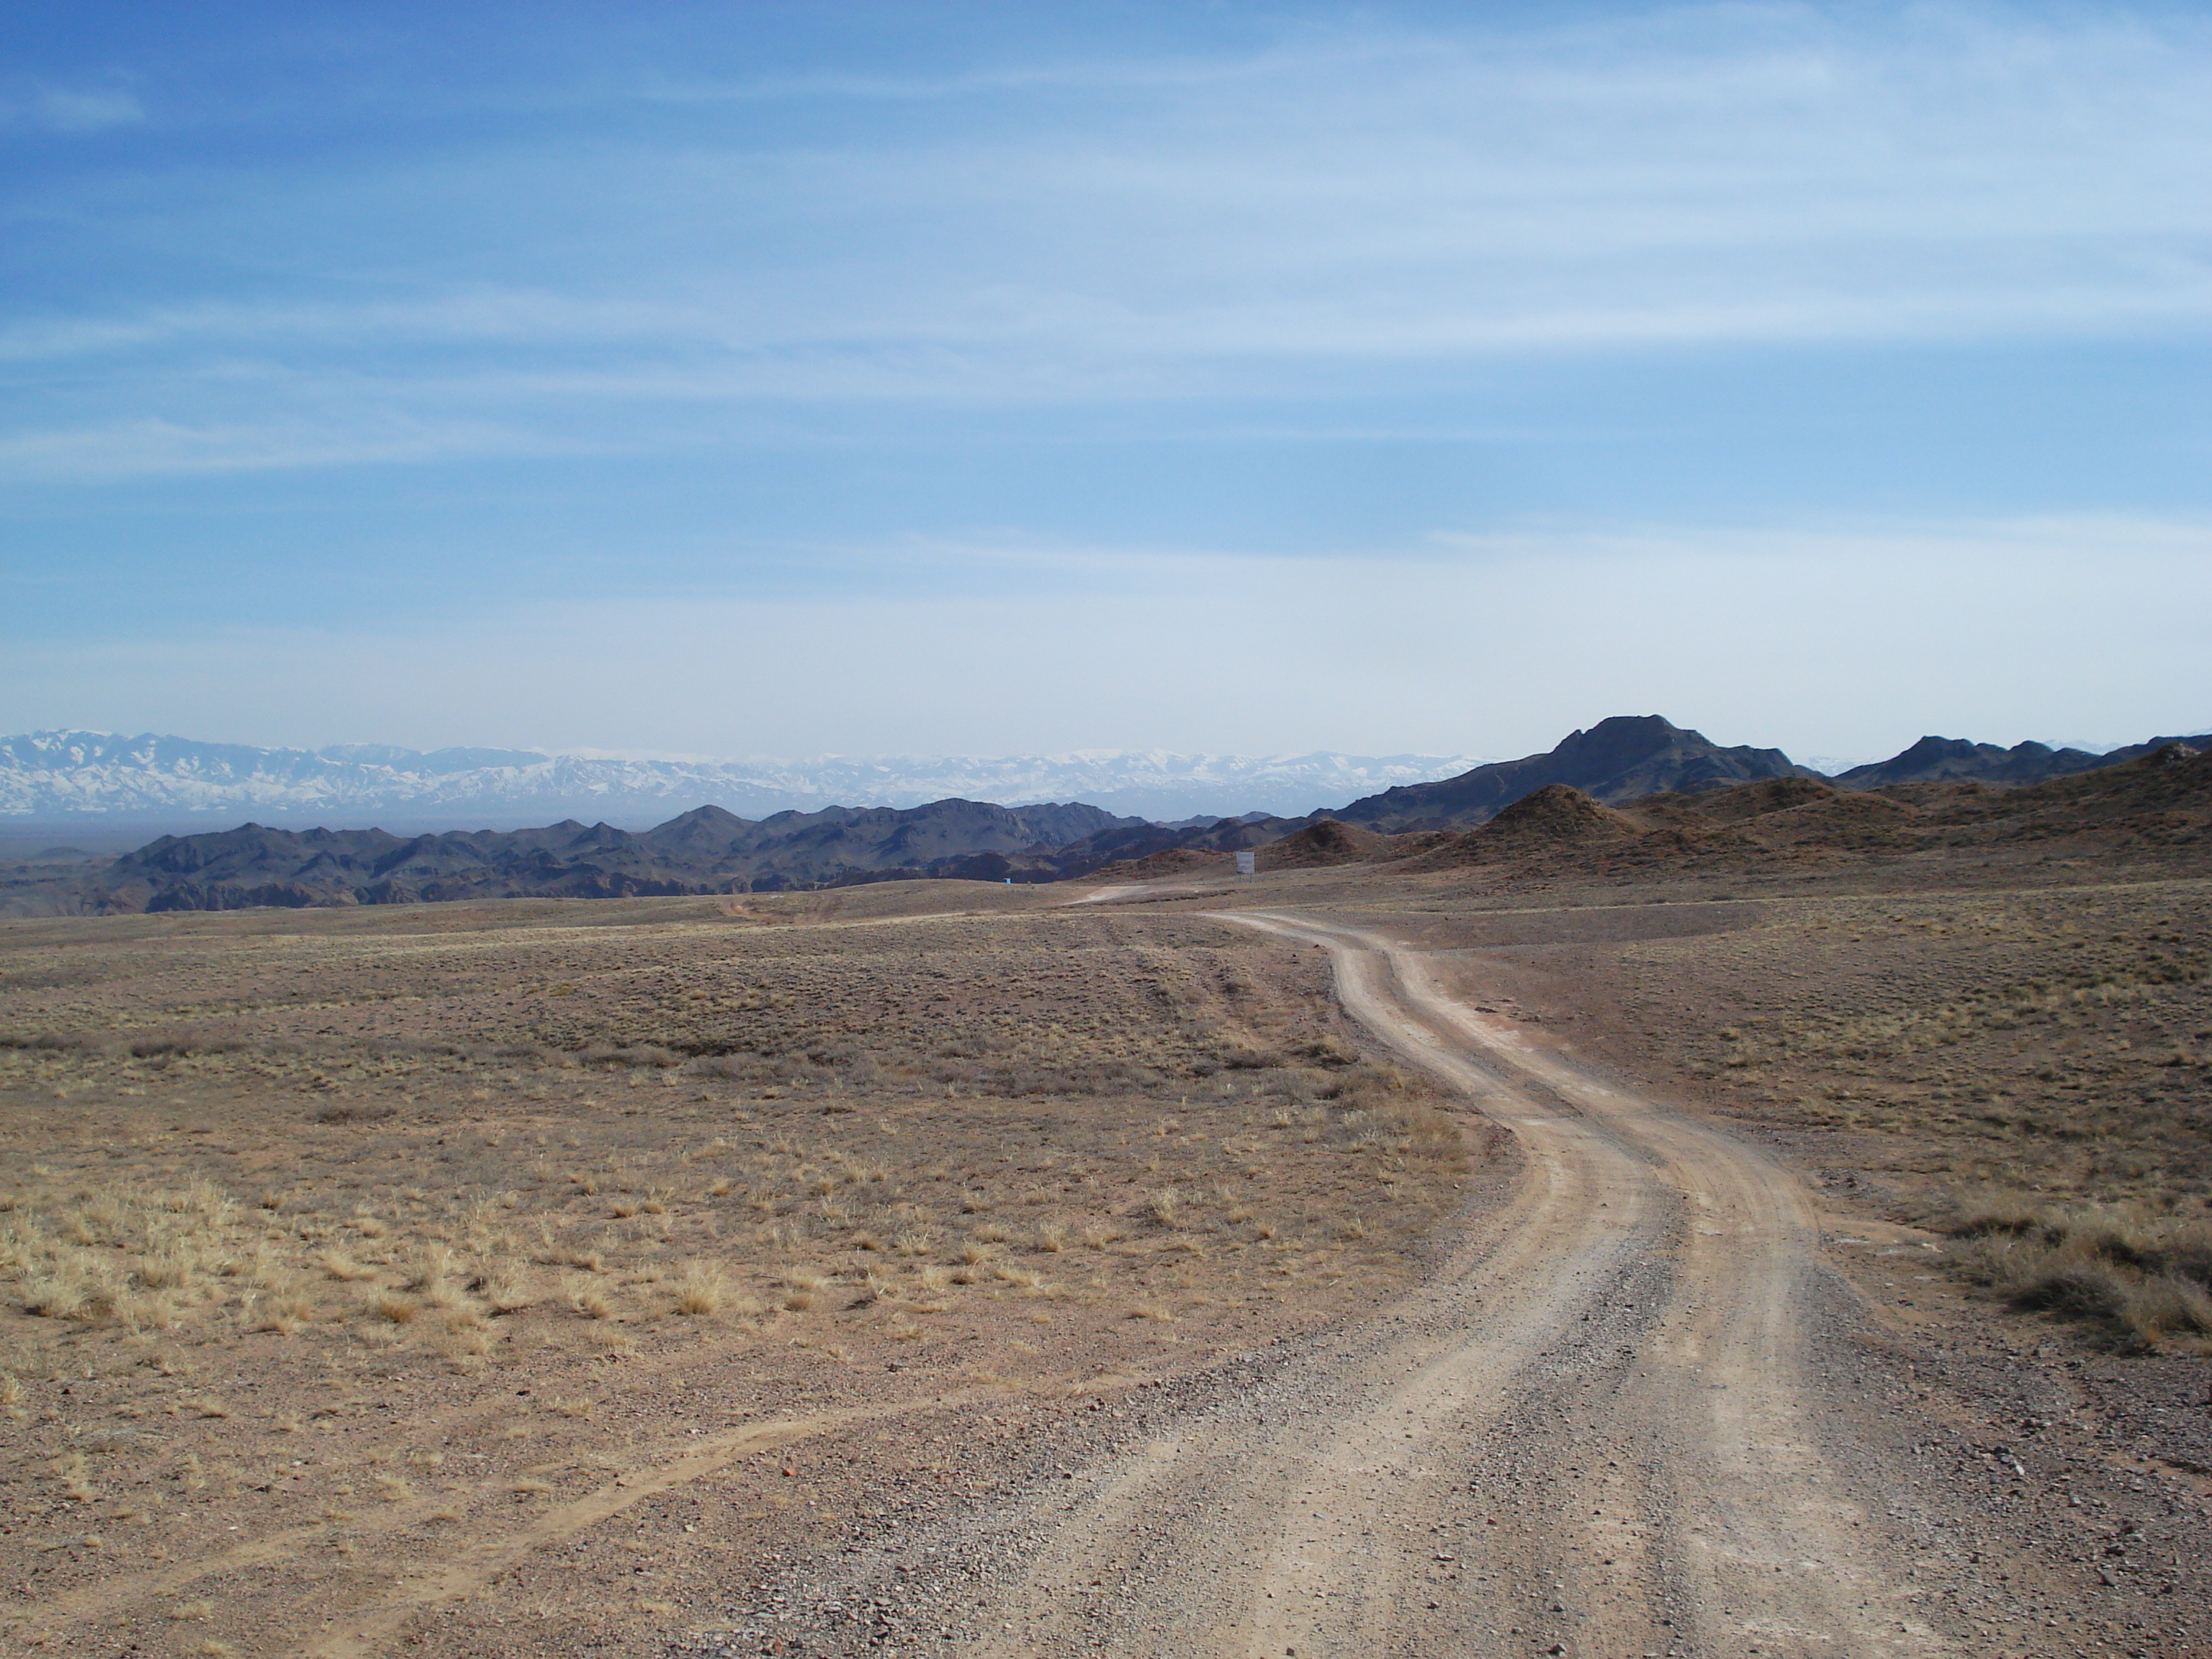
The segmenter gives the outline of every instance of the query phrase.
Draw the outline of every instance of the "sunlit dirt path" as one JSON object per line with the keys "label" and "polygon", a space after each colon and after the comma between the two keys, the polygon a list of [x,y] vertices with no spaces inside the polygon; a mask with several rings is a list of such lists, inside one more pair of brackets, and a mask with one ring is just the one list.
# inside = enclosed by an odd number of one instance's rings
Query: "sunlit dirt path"
{"label": "sunlit dirt path", "polygon": [[1528,1161],[1518,1192],[1423,1285],[1319,1346],[1310,1364],[1194,1417],[1090,1476],[1029,1522],[1042,1540],[1021,1583],[983,1622],[990,1652],[1273,1656],[1437,1654],[1922,1656],[1954,1650],[1920,1616],[1879,1495],[1887,1483],[1850,1441],[1847,1407],[1823,1368],[1846,1362],[1807,1197],[1791,1176],[1753,1148],[1611,1085],[1512,1022],[1480,1015],[1441,991],[1423,957],[1376,934],[1307,916],[1260,912],[1226,919],[1329,949],[1344,1006],[1370,1031],[1517,1136]]}

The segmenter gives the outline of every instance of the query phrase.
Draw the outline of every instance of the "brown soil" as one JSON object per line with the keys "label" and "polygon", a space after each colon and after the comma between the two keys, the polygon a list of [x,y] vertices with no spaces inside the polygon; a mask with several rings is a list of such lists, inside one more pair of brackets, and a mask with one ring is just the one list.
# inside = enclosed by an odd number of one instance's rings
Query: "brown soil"
{"label": "brown soil", "polygon": [[1062,1653],[2196,1655],[2212,1632],[2212,1416],[2206,1412],[2212,1209],[2212,856],[2204,763],[2172,753],[2008,794],[1948,784],[1850,796],[1768,783],[1638,803],[1597,832],[1544,833],[1448,868],[1383,858],[1221,880],[1228,860],[1065,892],[905,884],[787,898],[17,923],[0,930],[10,1159],[8,1573],[11,1644],[193,1653]]}
{"label": "brown soil", "polygon": [[1085,880],[1091,882],[1142,881],[1202,873],[1234,872],[1234,856],[1230,853],[1205,849],[1175,848],[1136,859],[1118,860],[1103,866]]}
{"label": "brown soil", "polygon": [[[991,1453],[1048,1413],[1304,1328],[1404,1284],[1459,1178],[1460,1139],[1430,1129],[1427,1090],[1347,1043],[1316,953],[1193,918],[1036,909],[1036,893],[920,884],[775,900],[532,904],[18,922],[0,930],[0,1119],[11,1147],[0,1190],[0,1374],[5,1643],[77,1651],[573,1653],[580,1642],[629,1648],[708,1618],[731,1571],[829,1548],[928,1498],[981,1497],[1006,1475]],[[998,914],[931,915],[926,907],[970,896]]]}

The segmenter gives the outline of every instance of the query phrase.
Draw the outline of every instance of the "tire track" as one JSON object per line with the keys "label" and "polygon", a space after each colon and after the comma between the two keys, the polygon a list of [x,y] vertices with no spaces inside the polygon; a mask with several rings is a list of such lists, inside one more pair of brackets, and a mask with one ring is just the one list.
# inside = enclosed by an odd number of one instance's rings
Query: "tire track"
{"label": "tire track", "polygon": [[1323,1340],[1293,1371],[1187,1420],[1023,1519],[1037,1543],[1021,1582],[985,1610],[986,1652],[1222,1655],[1510,1653],[1929,1656],[1945,1646],[1914,1614],[1897,1547],[1824,1453],[1807,1306],[1817,1237],[1802,1190],[1757,1151],[1604,1083],[1508,1021],[1484,1018],[1442,991],[1421,956],[1369,933],[1309,916],[1255,912],[1222,919],[1329,948],[1344,1007],[1370,1032],[1516,1134],[1528,1170],[1515,1199],[1424,1283],[1360,1324]]}

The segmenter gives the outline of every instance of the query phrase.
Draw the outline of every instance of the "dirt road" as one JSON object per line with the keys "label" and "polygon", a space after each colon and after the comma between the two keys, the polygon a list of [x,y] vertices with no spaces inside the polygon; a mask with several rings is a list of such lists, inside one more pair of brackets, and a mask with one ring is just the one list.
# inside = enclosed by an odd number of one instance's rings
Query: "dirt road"
{"label": "dirt road", "polygon": [[1805,1194],[1756,1150],[1607,1086],[1508,1019],[1484,1017],[1441,993],[1419,956],[1370,934],[1307,917],[1255,913],[1236,920],[1332,951],[1344,1006],[1376,1036],[1463,1091],[1470,1106],[1509,1125],[1526,1150],[1528,1174],[1513,1200],[1419,1288],[1320,1347],[1308,1364],[1170,1427],[1165,1437],[1087,1474],[1026,1522],[1028,1570],[982,1623],[987,1652],[1266,1656],[1480,1654],[1917,1656],[1948,1650],[1905,1583],[1911,1521],[1888,1513],[1879,1470],[1838,1446],[1820,1333],[1837,1325]]}
{"label": "dirt road", "polygon": [[[1038,1409],[1006,1496],[856,1536],[842,1559],[796,1563],[751,1586],[726,1627],[669,1650],[672,1657],[939,1651],[1047,1659],[1090,1651],[1132,1659],[1354,1659],[1553,1655],[1596,1659],[1861,1659],[1943,1654],[1963,1659],[2201,1659],[2203,1516],[2212,1486],[2193,1464],[2158,1461],[2140,1422],[2100,1407],[2076,1359],[2046,1367],[2016,1339],[1965,1341],[1917,1304],[1932,1294],[1897,1263],[1846,1279],[1822,1250],[1864,1249],[1886,1262],[1921,1247],[1905,1230],[1859,1212],[1818,1212],[1801,1183],[1758,1149],[1610,1080],[1537,1025],[1448,992],[1467,969],[1324,915],[1260,911],[1220,918],[1329,950],[1343,1006],[1378,1040],[1454,1085],[1485,1138],[1507,1129],[1522,1151],[1441,1238],[1427,1278],[1357,1319],[1129,1389]],[[2199,1409],[2194,1373],[2160,1395],[2159,1420]],[[1854,1289],[1870,1279],[1911,1318]]]}

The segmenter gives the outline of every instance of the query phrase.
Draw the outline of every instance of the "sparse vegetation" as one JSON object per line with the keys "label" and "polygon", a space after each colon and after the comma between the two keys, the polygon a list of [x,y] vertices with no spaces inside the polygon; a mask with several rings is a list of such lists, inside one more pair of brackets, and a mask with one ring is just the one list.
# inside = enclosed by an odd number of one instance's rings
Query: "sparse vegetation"
{"label": "sparse vegetation", "polygon": [[728,1285],[721,1269],[713,1263],[696,1261],[686,1265],[676,1287],[676,1302],[678,1313],[697,1316],[712,1315],[720,1311],[729,1294]]}
{"label": "sparse vegetation", "polygon": [[[1788,1142],[1839,1198],[1959,1238],[1948,1258],[1991,1295],[2125,1343],[2187,1346],[2202,1340],[2204,1275],[2188,1243],[2212,1224],[2212,1098],[2204,1063],[2212,1045],[2212,887],[2160,866],[2132,880],[2098,879],[2039,852],[2033,860],[1950,862],[1913,872],[1903,890],[1865,891],[1850,878],[1765,883],[1743,902],[1712,905],[1705,891],[1565,890],[1613,907],[1569,921],[1570,904],[1541,913],[1554,942],[1534,956],[1571,960],[1587,1042],[1613,1046],[1631,1064],[1675,1071],[1672,1085]],[[1504,911],[1464,914],[1436,930],[1454,943],[1535,937],[1536,930]],[[1501,973],[1493,964],[1483,990],[1495,1002]]]}
{"label": "sparse vegetation", "polygon": [[[1051,914],[839,926],[836,895],[810,895],[819,927],[697,906],[635,925],[553,926],[460,908],[14,924],[0,933],[0,1020],[44,1036],[0,1046],[8,1158],[0,1159],[0,1421],[45,1516],[0,1545],[0,1558],[98,1534],[102,1572],[139,1573],[161,1547],[174,1564],[325,1516],[313,1568],[383,1583],[432,1535],[499,1528],[615,1478],[620,1461],[679,1456],[729,1411],[788,1413],[854,1366],[912,1370],[927,1395],[950,1377],[1059,1391],[1121,1363],[1256,1340],[1369,1298],[1410,1271],[1410,1248],[1455,1194],[1461,1142],[1420,1086],[1348,1048],[1316,957],[1198,919]],[[733,1528],[812,1526],[811,1509],[753,1499]],[[1277,1267],[1324,1249],[1339,1278],[1316,1272],[1285,1302]],[[672,1379],[713,1376],[716,1414],[687,1415]],[[161,1524],[183,1501],[225,1517],[219,1528]],[[250,1648],[219,1601],[207,1638]],[[639,1389],[667,1437],[640,1441]],[[275,1572],[252,1595],[307,1595]],[[1370,1218],[1367,1237],[1338,1236],[1352,1214]],[[198,1603],[178,1589],[147,1616]]]}
{"label": "sparse vegetation", "polygon": [[[1414,1076],[1375,1060],[1331,1012],[1320,952],[1224,929],[1156,893],[1125,908],[1036,908],[1038,896],[979,892],[993,915],[921,915],[963,896],[943,887],[732,898],[22,921],[0,933],[0,1379],[8,1583],[32,1583],[0,1635],[83,1646],[94,1626],[70,1597],[96,1586],[111,1618],[222,1651],[345,1609],[364,1651],[623,1649],[728,1570],[722,1547],[798,1564],[930,1493],[960,1494],[976,1445],[1033,1448],[1024,1413],[1231,1354],[1387,1295],[1460,1189],[1466,1123]],[[1897,799],[1812,793],[1814,815],[1721,823],[1709,794],[1674,803],[1678,830],[1504,838],[1375,871],[1319,867],[1279,878],[1305,898],[1340,891],[1439,953],[1428,966],[1486,999],[1485,1018],[1565,1024],[1565,1038],[1747,1121],[1815,1183],[1823,1212],[1886,1218],[1859,1272],[1907,1328],[1955,1301],[1924,1227],[1950,1232],[1950,1261],[1992,1295],[2123,1348],[2192,1349],[2209,1340],[2207,892],[2192,869],[2081,866],[1996,815],[1949,821]],[[403,1588],[423,1559],[495,1558],[501,1537],[538,1542],[483,1595],[420,1619]],[[2180,860],[2198,830],[2133,820],[2116,832]],[[2110,1357],[2089,1370],[2181,1370]]]}
{"label": "sparse vegetation", "polygon": [[2212,1218],[2150,1212],[2138,1204],[2048,1206],[2020,1194],[1990,1193],[1967,1203],[1948,1229],[1960,1241],[1954,1255],[1968,1275],[2021,1305],[2081,1316],[2118,1336],[2142,1345],[2212,1337]]}

